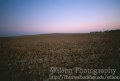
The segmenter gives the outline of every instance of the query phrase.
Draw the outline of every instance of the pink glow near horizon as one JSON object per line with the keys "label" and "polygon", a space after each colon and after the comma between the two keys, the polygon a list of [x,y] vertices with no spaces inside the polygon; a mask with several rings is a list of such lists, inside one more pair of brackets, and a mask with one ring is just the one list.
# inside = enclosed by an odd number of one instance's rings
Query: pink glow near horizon
{"label": "pink glow near horizon", "polygon": [[2,11],[4,14],[5,15],[0,15],[2,19],[2,23],[0,25],[1,29],[0,32],[6,33],[9,32],[15,32],[32,33],[56,33],[83,33],[95,31],[102,31],[116,29],[120,29],[120,0],[77,0],[40,0],[36,1],[32,0],[28,1],[16,0],[11,0],[11,2],[7,2],[6,0],[2,6]]}

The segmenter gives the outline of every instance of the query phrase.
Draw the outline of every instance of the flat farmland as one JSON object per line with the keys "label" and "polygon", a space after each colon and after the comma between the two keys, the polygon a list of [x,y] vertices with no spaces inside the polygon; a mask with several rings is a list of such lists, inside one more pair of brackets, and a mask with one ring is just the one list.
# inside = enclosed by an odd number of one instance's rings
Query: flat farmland
{"label": "flat farmland", "polygon": [[[53,34],[31,35],[26,36],[6,37],[0,37],[0,81],[49,81],[49,77],[50,71],[50,67],[72,68],[77,67],[84,68],[101,69],[112,68],[117,69],[117,75],[120,75],[120,34],[119,32],[117,33],[98,33],[78,34],[61,34],[57,33]],[[95,80],[85,80],[88,81],[97,81]],[[67,81],[65,80],[59,80],[62,81]],[[50,80],[50,81],[54,81],[55,80]],[[70,81],[72,80],[67,80]],[[82,80],[77,80],[80,81]]]}

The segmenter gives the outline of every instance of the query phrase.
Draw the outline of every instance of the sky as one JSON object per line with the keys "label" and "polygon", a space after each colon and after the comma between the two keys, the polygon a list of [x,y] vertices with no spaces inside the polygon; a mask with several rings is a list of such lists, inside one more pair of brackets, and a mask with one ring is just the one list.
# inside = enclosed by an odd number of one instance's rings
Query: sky
{"label": "sky", "polygon": [[0,0],[0,36],[15,35],[35,34],[50,33],[87,33],[93,31],[101,31],[115,29],[120,29],[120,0]]}

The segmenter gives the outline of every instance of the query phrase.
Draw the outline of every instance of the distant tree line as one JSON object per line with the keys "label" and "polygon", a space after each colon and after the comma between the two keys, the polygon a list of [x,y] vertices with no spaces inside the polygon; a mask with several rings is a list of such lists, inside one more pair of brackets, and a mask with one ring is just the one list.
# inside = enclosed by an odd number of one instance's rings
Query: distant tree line
{"label": "distant tree line", "polygon": [[117,30],[111,30],[101,31],[89,32],[92,33],[118,33],[119,32],[120,34],[120,29],[115,29]]}
{"label": "distant tree line", "polygon": [[115,33],[120,32],[120,29],[116,29],[118,30],[108,30],[104,32],[109,32],[113,33],[114,32]]}

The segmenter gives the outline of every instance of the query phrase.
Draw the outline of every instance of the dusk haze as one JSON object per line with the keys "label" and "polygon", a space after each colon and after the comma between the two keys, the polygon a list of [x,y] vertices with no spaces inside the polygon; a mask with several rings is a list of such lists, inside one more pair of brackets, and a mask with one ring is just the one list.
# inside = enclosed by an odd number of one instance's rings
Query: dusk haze
{"label": "dusk haze", "polygon": [[120,0],[0,0],[0,81],[120,81]]}
{"label": "dusk haze", "polygon": [[18,35],[22,35],[50,33],[86,33],[94,31],[102,31],[109,30],[120,29],[120,0],[0,0],[0,24],[0,36]]}

